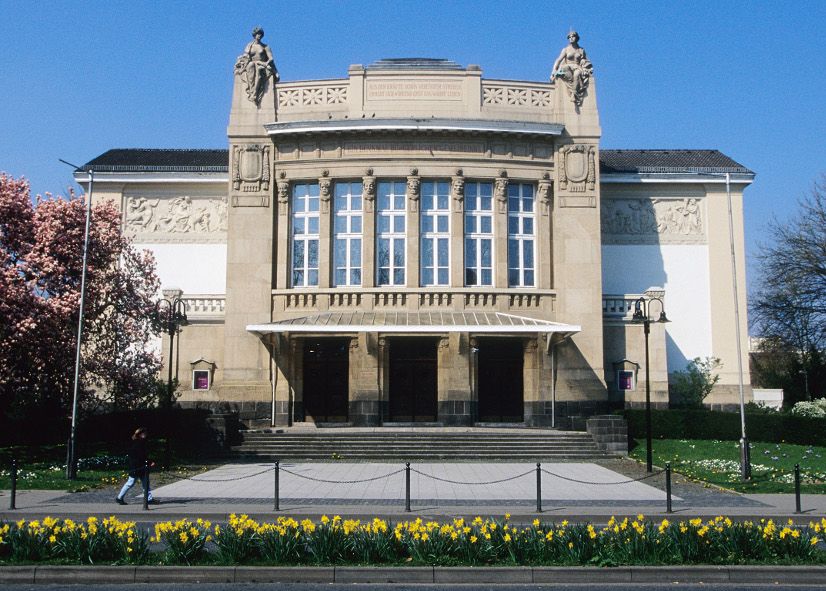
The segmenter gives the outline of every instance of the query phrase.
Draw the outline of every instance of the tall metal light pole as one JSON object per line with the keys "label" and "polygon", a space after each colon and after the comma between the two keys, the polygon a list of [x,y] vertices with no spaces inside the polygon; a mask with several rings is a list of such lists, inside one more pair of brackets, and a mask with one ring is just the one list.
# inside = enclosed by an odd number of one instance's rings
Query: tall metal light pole
{"label": "tall metal light pole", "polygon": [[738,288],[733,217],[731,190],[731,175],[727,171],[725,175],[728,215],[730,250],[730,254],[733,291],[737,365],[738,369],[738,381],[741,427],[740,453],[741,459],[741,476],[743,480],[749,480],[751,476],[750,447],[746,432],[744,388],[742,353]]}
{"label": "tall metal light pole", "polygon": [[646,468],[648,473],[652,472],[653,459],[652,446],[652,425],[650,391],[649,337],[651,320],[650,317],[650,306],[653,301],[659,302],[661,311],[659,317],[655,322],[662,323],[669,322],[664,311],[664,304],[662,299],[658,297],[652,297],[648,299],[641,297],[635,303],[635,308],[632,319],[635,322],[642,322],[644,327],[645,343],[646,390],[645,403],[646,429]]}
{"label": "tall metal light pole", "polygon": [[[83,248],[82,253],[82,267],[77,335],[71,419],[70,434],[67,448],[66,465],[66,478],[70,480],[77,479],[76,437],[77,415],[81,358],[81,350],[84,318],[86,283],[88,251],[91,217],[91,210],[94,172],[91,168],[87,171],[89,184],[86,193],[86,213]],[[78,172],[81,167],[61,159],[57,160],[72,167]]]}
{"label": "tall metal light pole", "polygon": [[188,323],[186,312],[187,305],[180,296],[176,296],[171,299],[162,298],[156,304],[156,313],[159,321],[169,336],[170,345],[168,363],[168,377],[166,398],[163,402],[162,407],[167,408],[171,408],[173,397],[172,370],[173,370],[174,338],[180,328]]}

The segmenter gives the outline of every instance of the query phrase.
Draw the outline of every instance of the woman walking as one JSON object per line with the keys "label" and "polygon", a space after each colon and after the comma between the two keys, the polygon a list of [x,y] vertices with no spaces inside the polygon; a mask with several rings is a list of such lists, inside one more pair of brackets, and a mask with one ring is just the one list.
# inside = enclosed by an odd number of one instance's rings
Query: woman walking
{"label": "woman walking", "polygon": [[148,460],[148,441],[147,443],[148,429],[141,427],[136,430],[132,437],[132,445],[129,451],[129,477],[116,498],[116,502],[121,505],[126,505],[124,498],[127,492],[134,486],[136,479],[140,479],[144,487],[148,492],[148,502],[155,503],[149,483],[149,472],[148,468],[154,466],[154,462]]}

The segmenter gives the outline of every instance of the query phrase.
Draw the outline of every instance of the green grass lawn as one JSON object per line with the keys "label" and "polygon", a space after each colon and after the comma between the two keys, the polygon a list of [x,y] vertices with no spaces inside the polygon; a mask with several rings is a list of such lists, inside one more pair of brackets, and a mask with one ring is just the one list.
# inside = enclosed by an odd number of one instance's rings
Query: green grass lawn
{"label": "green grass lawn", "polygon": [[[826,494],[826,447],[751,442],[752,478],[751,482],[742,482],[740,475],[740,464],[739,441],[655,439],[652,444],[654,465],[664,466],[666,462],[671,462],[672,470],[692,479],[740,492],[755,493],[792,493],[794,489],[793,469],[796,463],[800,464],[801,472],[802,493]],[[645,441],[641,440],[630,453],[630,457],[644,463],[646,455]]]}
{"label": "green grass lawn", "polygon": [[[65,446],[34,446],[30,447],[12,447],[0,448],[0,489],[9,489],[11,485],[11,476],[10,463],[12,457],[16,458],[18,463],[18,490],[64,490],[76,492],[119,485],[126,481],[128,460],[126,454],[101,450],[80,455],[76,480],[68,480],[65,476]],[[168,471],[162,470],[153,471],[152,478],[153,487],[177,479],[176,474],[195,474],[205,470],[206,466],[193,466],[181,460],[172,458]],[[154,457],[162,457],[161,452],[157,449]]]}

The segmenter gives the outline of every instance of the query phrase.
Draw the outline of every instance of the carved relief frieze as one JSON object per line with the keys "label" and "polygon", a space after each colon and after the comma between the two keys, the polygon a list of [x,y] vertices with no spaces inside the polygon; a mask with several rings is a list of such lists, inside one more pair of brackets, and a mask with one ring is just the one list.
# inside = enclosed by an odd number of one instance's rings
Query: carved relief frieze
{"label": "carved relief frieze", "polygon": [[462,169],[456,169],[456,176],[452,177],[451,188],[451,195],[454,206],[454,211],[459,213],[463,212],[464,202],[464,197],[465,181]]}
{"label": "carved relief frieze", "polygon": [[270,182],[270,146],[266,145],[251,144],[247,145],[237,145],[233,147],[233,190],[247,193],[252,192],[268,191]]}
{"label": "carved relief frieze", "polygon": [[415,168],[410,171],[411,175],[407,177],[407,198],[409,205],[409,210],[412,212],[417,212],[419,203],[421,184],[421,180],[418,174],[418,169]]}
{"label": "carved relief frieze", "polygon": [[705,228],[702,201],[695,198],[672,199],[642,198],[623,198],[621,199],[603,199],[601,203],[601,219],[603,242],[611,244],[705,243]]}
{"label": "carved relief frieze", "polygon": [[540,207],[541,214],[547,216],[552,208],[552,182],[550,179],[550,173],[546,172],[541,180],[539,180],[537,188],[537,197]]}
{"label": "carved relief frieze", "polygon": [[186,195],[142,195],[126,195],[124,206],[124,225],[126,232],[139,241],[166,242],[223,242],[226,237],[228,215],[227,196],[193,197]]}

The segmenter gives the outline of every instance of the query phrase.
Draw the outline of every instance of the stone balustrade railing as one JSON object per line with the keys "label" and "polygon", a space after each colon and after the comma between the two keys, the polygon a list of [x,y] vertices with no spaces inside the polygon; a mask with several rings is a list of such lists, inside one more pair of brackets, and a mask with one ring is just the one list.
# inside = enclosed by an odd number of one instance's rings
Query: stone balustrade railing
{"label": "stone balustrade railing", "polygon": [[199,321],[220,320],[224,319],[225,305],[225,295],[191,294],[185,294],[181,296],[186,305],[187,316],[190,321]]}
{"label": "stone balustrade railing", "polygon": [[553,105],[553,98],[554,86],[548,83],[489,80],[482,80],[482,107],[490,107],[550,109]]}
{"label": "stone balustrade railing", "polygon": [[603,295],[603,318],[607,319],[626,320],[631,320],[633,315],[635,302],[641,297],[645,297],[641,294],[631,294],[607,295]]}
{"label": "stone balustrade railing", "polygon": [[322,111],[347,107],[350,82],[346,79],[306,81],[277,84],[277,90],[278,110],[286,112],[293,111],[311,111],[316,109]]}
{"label": "stone balustrade railing", "polygon": [[393,289],[373,288],[343,288],[325,289],[321,288],[312,290],[297,290],[293,289],[273,290],[273,314],[321,312],[331,310],[388,310],[409,311],[424,310],[510,312],[539,312],[547,315],[553,311],[556,294],[553,290],[477,289],[466,288],[450,289],[418,288]]}

